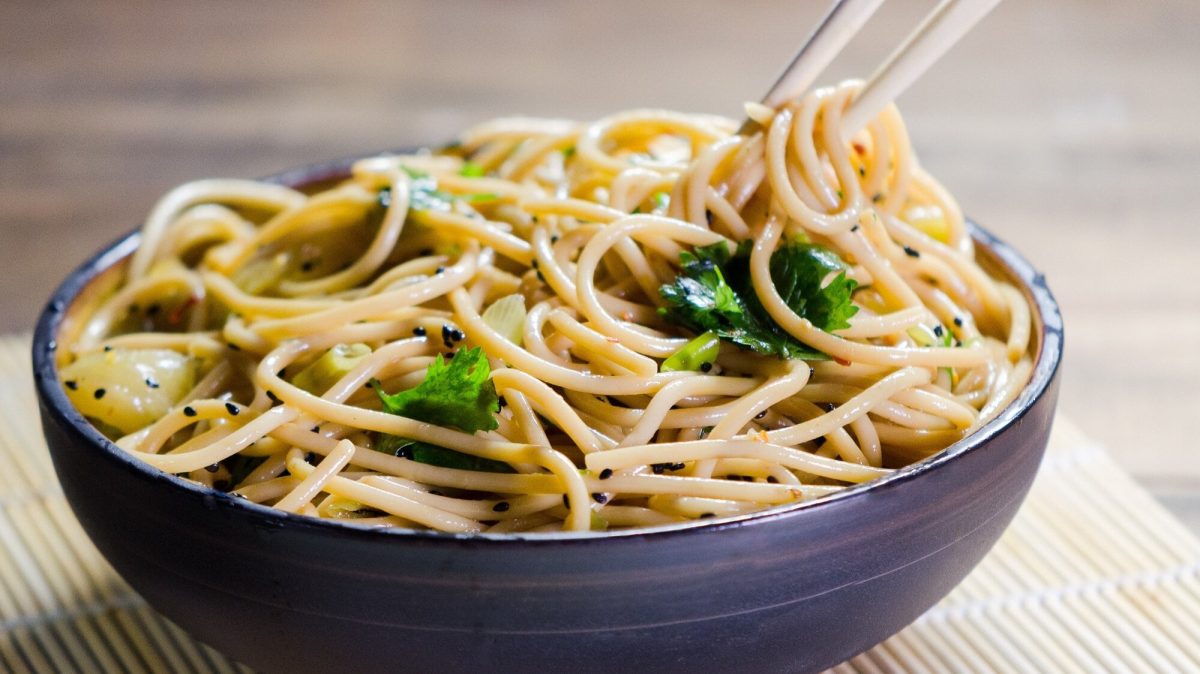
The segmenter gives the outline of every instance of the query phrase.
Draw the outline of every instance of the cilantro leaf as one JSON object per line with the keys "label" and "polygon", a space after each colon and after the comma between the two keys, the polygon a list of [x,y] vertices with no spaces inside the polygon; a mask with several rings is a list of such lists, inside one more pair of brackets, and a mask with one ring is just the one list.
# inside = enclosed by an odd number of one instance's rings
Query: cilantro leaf
{"label": "cilantro leaf", "polygon": [[490,367],[482,347],[461,350],[448,364],[440,353],[426,371],[424,382],[413,388],[390,395],[375,387],[386,412],[441,426],[453,427],[468,433],[498,428],[498,423],[494,415],[499,411],[498,396],[494,385],[490,379]]}
{"label": "cilantro leaf", "polygon": [[[496,429],[498,425],[495,415],[499,410],[499,399],[494,385],[490,379],[490,367],[482,347],[461,350],[449,363],[439,354],[427,370],[423,381],[416,387],[393,394],[384,393],[375,381],[374,386],[386,412],[436,425],[455,428],[468,433]],[[447,467],[494,472],[512,472],[506,464],[469,455],[446,448],[386,434],[379,434],[375,447],[380,451],[396,454],[419,462]]]}
{"label": "cilantro leaf", "polygon": [[[659,310],[664,316],[696,332],[713,331],[722,339],[762,354],[791,359],[828,359],[827,355],[803,345],[776,324],[759,301],[750,277],[749,264],[750,241],[743,241],[733,253],[723,242],[681,253],[681,271],[674,281],[661,287],[660,293],[669,306]],[[849,298],[857,282],[845,277],[843,263],[833,251],[812,244],[795,242],[786,244],[773,254],[770,265],[771,275],[782,297],[792,310],[825,331],[848,327],[847,320],[858,311]],[[830,283],[822,286],[822,280],[835,271],[839,272]]]}

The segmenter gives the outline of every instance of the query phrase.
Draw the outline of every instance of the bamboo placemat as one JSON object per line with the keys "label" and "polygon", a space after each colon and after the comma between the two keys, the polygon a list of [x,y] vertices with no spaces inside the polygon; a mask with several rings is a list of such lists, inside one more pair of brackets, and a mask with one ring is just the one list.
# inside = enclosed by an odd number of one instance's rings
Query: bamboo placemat
{"label": "bamboo placemat", "polygon": [[[1008,672],[1198,672],[1200,661],[1200,542],[1123,472],[1101,448],[1060,417],[1044,464],[1026,503],[997,546],[958,588],[904,631],[832,671],[840,673],[1001,671]],[[58,486],[40,433],[29,365],[27,337],[0,337],[0,461],[10,469],[0,472],[0,668],[14,672],[246,672],[250,671],[198,642],[151,610],[108,566],[78,526]]]}

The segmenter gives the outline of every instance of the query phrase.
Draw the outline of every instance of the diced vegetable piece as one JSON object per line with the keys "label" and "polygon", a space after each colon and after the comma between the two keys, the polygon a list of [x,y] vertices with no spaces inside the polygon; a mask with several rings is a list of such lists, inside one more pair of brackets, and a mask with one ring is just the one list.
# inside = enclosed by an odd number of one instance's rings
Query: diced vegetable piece
{"label": "diced vegetable piece", "polygon": [[162,417],[194,386],[196,365],[192,359],[173,351],[161,349],[114,349],[109,351],[87,354],[62,369],[61,376],[69,399],[82,414],[125,434],[141,429]]}
{"label": "diced vegetable piece", "polygon": [[936,206],[914,206],[909,208],[904,212],[903,219],[933,238],[944,243],[949,242],[949,227],[946,217],[940,208]]}
{"label": "diced vegetable piece", "polygon": [[526,313],[524,296],[518,293],[503,297],[491,304],[482,314],[482,319],[487,325],[517,346],[521,346],[523,341],[523,331]]}
{"label": "diced vegetable piece", "polygon": [[320,357],[297,374],[292,380],[293,385],[315,395],[322,395],[355,367],[360,361],[371,353],[371,348],[364,344],[337,344]]}
{"label": "diced vegetable piece", "polygon": [[695,371],[703,369],[705,365],[711,366],[719,352],[720,337],[714,332],[708,331],[693,339],[663,362],[660,367],[660,372],[685,371]]}
{"label": "diced vegetable piece", "polygon": [[236,271],[232,276],[232,281],[244,292],[253,295],[260,295],[277,285],[283,278],[288,268],[288,255],[284,253],[279,253],[268,257],[258,258],[250,261]]}

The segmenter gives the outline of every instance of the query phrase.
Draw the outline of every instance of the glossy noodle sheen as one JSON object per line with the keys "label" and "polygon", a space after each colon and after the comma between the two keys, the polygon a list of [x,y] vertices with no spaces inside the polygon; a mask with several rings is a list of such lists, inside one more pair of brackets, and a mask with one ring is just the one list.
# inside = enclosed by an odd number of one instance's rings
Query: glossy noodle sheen
{"label": "glossy noodle sheen", "polygon": [[731,120],[653,110],[628,111],[590,123],[502,118],[466,131],[458,143],[432,152],[358,160],[349,179],[315,193],[246,180],[202,180],[175,188],[153,209],[119,287],[90,306],[72,339],[61,375],[69,397],[122,448],[152,466],[281,510],[364,525],[464,532],[527,532],[651,526],[739,514],[826,495],[932,455],[979,427],[1014,399],[1031,373],[1031,313],[1021,292],[979,267],[960,209],[947,192],[918,166],[898,112],[892,106],[844,144],[840,116],[860,85],[852,82],[813,92],[777,111],[747,105],[761,132],[737,136]]}

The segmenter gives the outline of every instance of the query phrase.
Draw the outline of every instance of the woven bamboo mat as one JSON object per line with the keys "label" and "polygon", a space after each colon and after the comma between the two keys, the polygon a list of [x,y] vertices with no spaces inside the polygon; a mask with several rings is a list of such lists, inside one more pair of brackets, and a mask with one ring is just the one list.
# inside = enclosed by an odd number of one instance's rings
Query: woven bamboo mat
{"label": "woven bamboo mat", "polygon": [[[1059,418],[1047,457],[1026,504],[994,550],[958,588],[904,631],[832,671],[839,672],[1196,672],[1200,671],[1200,542],[1114,464],[1105,452],[1068,423]],[[40,434],[29,366],[27,338],[0,337],[0,462],[9,469],[0,473],[0,669],[15,672],[244,672],[248,670],[198,642],[151,610],[107,565],[78,526],[58,486]]]}

